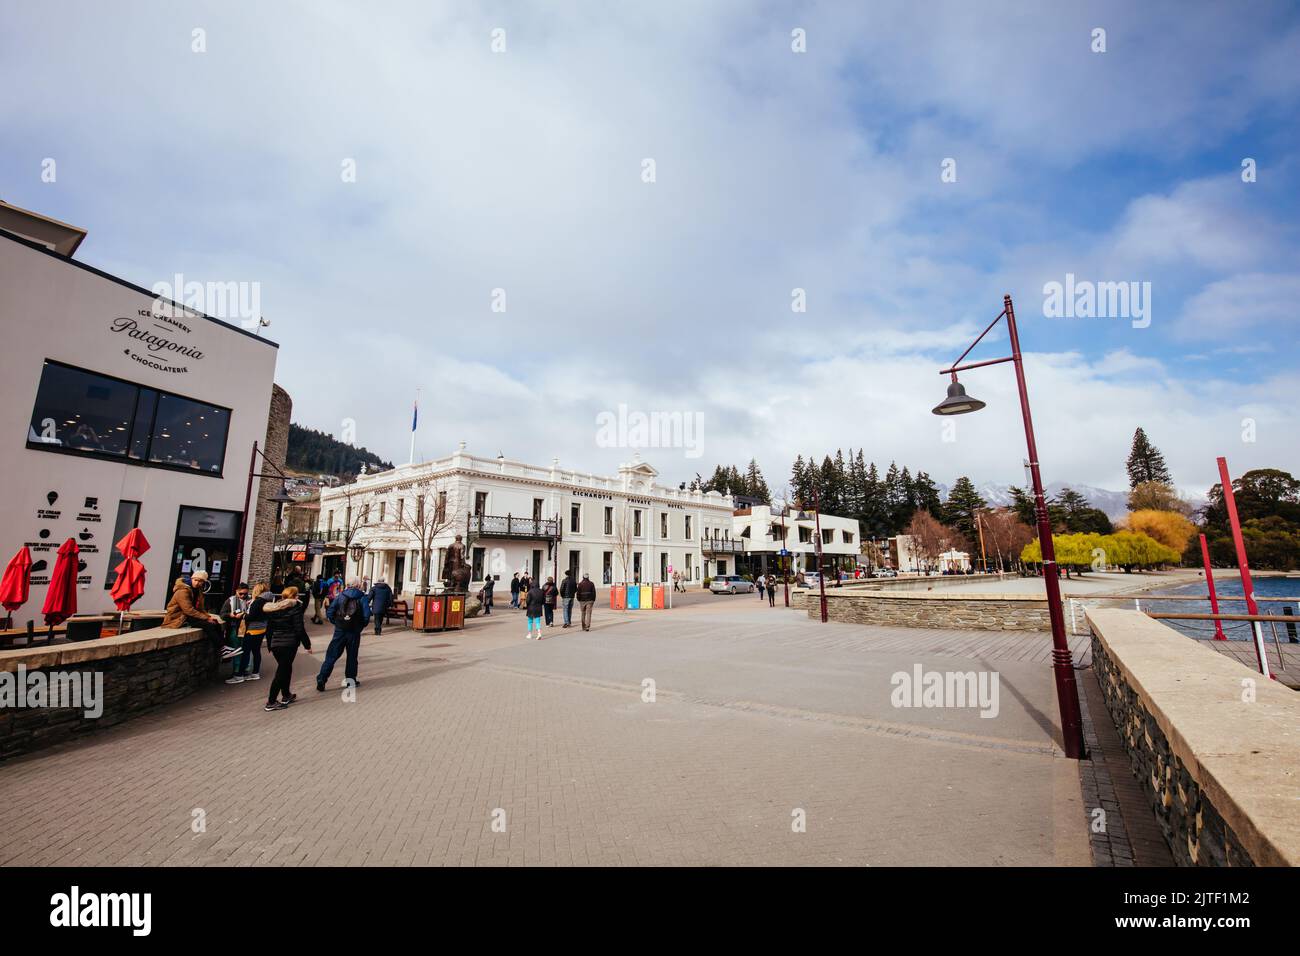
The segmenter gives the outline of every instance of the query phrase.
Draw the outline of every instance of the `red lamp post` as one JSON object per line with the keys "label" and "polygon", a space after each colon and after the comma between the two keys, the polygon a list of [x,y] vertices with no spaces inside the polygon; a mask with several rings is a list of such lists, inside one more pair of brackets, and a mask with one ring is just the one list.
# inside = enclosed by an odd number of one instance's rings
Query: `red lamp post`
{"label": "red lamp post", "polygon": [[[956,374],[960,371],[1009,362],[1014,366],[1025,431],[1051,628],[1053,644],[1053,664],[1065,754],[1074,760],[1086,757],[1077,685],[1074,678],[1072,656],[1065,630],[1062,603],[1050,523],[1042,484],[1020,347],[1011,296],[1005,294],[1003,310],[949,368],[941,370],[940,374],[952,376],[947,396],[932,412],[937,415],[955,415],[978,411],[986,404],[967,395]],[[963,360],[1000,320],[1006,318],[1012,354],[1006,357],[961,365]]]}
{"label": "red lamp post", "polygon": [[822,556],[822,542],[820,526],[820,510],[819,497],[817,489],[817,482],[813,481],[812,486],[814,500],[815,532],[816,536],[815,545],[820,595],[820,619],[822,623],[828,622],[828,610],[825,589],[824,570]]}

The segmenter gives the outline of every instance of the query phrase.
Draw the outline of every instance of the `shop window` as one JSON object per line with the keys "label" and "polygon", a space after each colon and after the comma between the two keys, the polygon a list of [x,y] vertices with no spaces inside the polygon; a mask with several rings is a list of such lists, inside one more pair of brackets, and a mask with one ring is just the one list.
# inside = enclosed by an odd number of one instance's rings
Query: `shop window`
{"label": "shop window", "polygon": [[[121,540],[127,533],[138,525],[141,502],[124,500],[119,502],[112,540],[115,543]],[[115,553],[114,559],[109,561],[109,566],[104,586],[105,591],[111,589],[115,583],[117,575],[116,569],[120,562],[120,555]]]}
{"label": "shop window", "polygon": [[131,460],[142,463],[220,475],[223,469],[230,410],[46,360],[30,420],[27,447]]}

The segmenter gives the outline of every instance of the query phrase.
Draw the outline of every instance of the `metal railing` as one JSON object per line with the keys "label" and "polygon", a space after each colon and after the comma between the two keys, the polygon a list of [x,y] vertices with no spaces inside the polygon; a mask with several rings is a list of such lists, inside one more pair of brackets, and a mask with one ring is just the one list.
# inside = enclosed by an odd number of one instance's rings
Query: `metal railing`
{"label": "metal railing", "polygon": [[745,550],[743,539],[708,537],[701,537],[701,545],[703,552],[718,554],[743,554]]}
{"label": "metal railing", "polygon": [[560,523],[558,519],[516,517],[508,514],[504,516],[479,514],[470,514],[468,518],[468,527],[470,534],[479,537],[511,537],[549,539],[559,538],[560,533]]}

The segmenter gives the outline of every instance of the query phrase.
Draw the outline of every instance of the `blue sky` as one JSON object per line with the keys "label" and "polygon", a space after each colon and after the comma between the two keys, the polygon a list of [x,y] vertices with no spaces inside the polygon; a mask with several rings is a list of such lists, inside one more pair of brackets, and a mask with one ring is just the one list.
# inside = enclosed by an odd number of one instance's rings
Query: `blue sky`
{"label": "blue sky", "polygon": [[[596,415],[619,406],[701,415],[700,458],[672,448],[642,451],[670,481],[754,456],[778,485],[795,454],[865,446],[867,457],[925,468],[939,480],[1020,482],[1023,443],[1008,369],[971,371],[966,384],[990,406],[946,435],[928,409],[943,395],[938,371],[999,311],[1003,292],[1015,295],[1046,478],[1120,488],[1130,435],[1139,424],[1165,452],[1181,487],[1202,493],[1216,478],[1214,456],[1226,455],[1235,472],[1272,465],[1300,473],[1292,404],[1300,282],[1297,204],[1300,15],[1293,4],[1126,3],[616,4],[54,3],[0,9],[0,198],[88,228],[79,258],[146,286],[171,277],[257,282],[297,421],[335,433],[351,418],[360,444],[405,461],[413,390],[423,386],[420,454],[443,455],[464,439],[475,452],[609,470],[632,451],[597,444]],[[1069,273],[1084,281],[1151,283],[1151,320],[1046,318],[1042,286]],[[792,289],[806,290],[808,312],[791,312]],[[57,160],[57,181],[41,181],[44,159]],[[1256,182],[1241,181],[1245,157],[1257,162]],[[944,160],[956,160],[956,182],[940,181]],[[806,31],[806,53],[790,49],[794,29]],[[1092,52],[1095,28],[1106,30],[1106,52]],[[356,161],[355,183],[339,176],[344,160]],[[490,309],[497,288],[506,290],[506,312]],[[656,161],[655,182],[641,180],[646,157]],[[505,52],[492,52],[493,30],[504,30]],[[1002,337],[977,355],[1001,354]]]}

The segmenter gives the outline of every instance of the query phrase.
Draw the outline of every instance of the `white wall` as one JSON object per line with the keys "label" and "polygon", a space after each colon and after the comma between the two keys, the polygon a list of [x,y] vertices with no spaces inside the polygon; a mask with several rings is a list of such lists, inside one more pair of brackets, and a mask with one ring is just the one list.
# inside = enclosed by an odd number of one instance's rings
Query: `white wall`
{"label": "white wall", "polygon": [[[0,316],[3,320],[4,347],[0,351],[0,422],[5,440],[0,499],[0,567],[24,544],[31,546],[34,561],[45,559],[52,569],[59,545],[70,536],[92,535],[81,543],[85,564],[78,591],[79,611],[107,610],[113,606],[103,585],[110,565],[122,561],[111,540],[119,500],[142,501],[139,526],[153,547],[142,559],[148,573],[146,594],[135,607],[146,609],[162,608],[170,594],[171,553],[180,505],[242,511],[252,443],[264,441],[277,353],[274,346],[202,317],[183,318],[191,333],[171,336],[202,352],[202,358],[175,359],[184,372],[161,372],[142,365],[128,355],[148,350],[109,327],[115,317],[134,317],[151,306],[154,297],[93,273],[60,257],[37,251],[0,234]],[[46,358],[231,409],[223,477],[191,474],[24,447],[43,366]],[[39,617],[47,586],[33,584],[30,602],[14,615],[15,623]],[[97,510],[83,508],[86,497],[98,498]],[[41,509],[59,516],[48,520],[37,517]],[[246,538],[245,567],[252,538],[251,528]],[[46,502],[50,491],[59,494],[53,507]],[[38,537],[42,528],[51,531],[47,539]]]}

